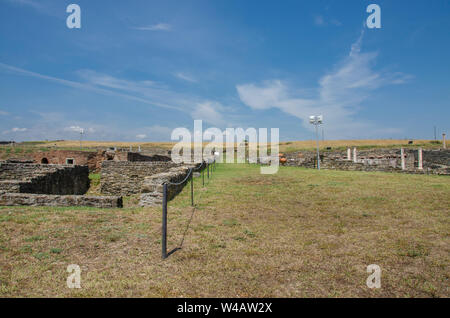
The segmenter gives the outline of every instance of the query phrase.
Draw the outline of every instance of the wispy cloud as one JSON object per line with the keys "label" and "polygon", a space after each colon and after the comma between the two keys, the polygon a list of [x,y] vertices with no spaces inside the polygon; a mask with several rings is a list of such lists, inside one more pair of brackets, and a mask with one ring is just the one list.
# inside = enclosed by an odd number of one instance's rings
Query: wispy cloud
{"label": "wispy cloud", "polygon": [[187,81],[193,83],[197,82],[197,80],[191,76],[184,73],[179,72],[175,74],[176,77],[185,81]]}
{"label": "wispy cloud", "polygon": [[25,128],[13,127],[15,128],[13,128],[9,130],[3,131],[3,134],[20,133],[26,132],[29,129]]}
{"label": "wispy cloud", "polygon": [[336,19],[333,18],[329,19],[325,19],[325,17],[321,15],[317,15],[313,17],[314,19],[314,24],[317,26],[326,26],[330,24],[336,26],[341,26],[342,24],[341,22]]}
{"label": "wispy cloud", "polygon": [[64,128],[65,131],[80,133],[87,133],[85,132],[94,133],[95,131],[95,129],[91,127],[87,128],[83,128],[79,126],[72,126]]}
{"label": "wispy cloud", "polygon": [[10,114],[8,112],[0,110],[0,116],[7,116]]}
{"label": "wispy cloud", "polygon": [[223,113],[226,109],[220,103],[212,101],[208,101],[197,104],[194,110],[191,114],[192,118],[196,119],[200,119],[208,123],[219,127],[224,126],[226,122],[223,118]]}
{"label": "wispy cloud", "polygon": [[[58,78],[38,73],[33,72],[6,64],[0,62],[0,69],[15,74],[37,78],[57,83],[69,87],[91,91],[109,96],[115,96],[157,107],[182,111],[185,109],[177,105],[177,102],[183,100],[180,95],[178,100],[173,92],[161,89],[150,89],[149,82],[139,82],[123,80],[93,72],[84,71],[81,75],[87,82],[80,82]],[[144,96],[139,96],[129,93],[135,93],[139,92]],[[169,99],[175,103],[171,104],[166,102]],[[112,88],[118,88],[114,91]]]}
{"label": "wispy cloud", "polygon": [[16,128],[12,128],[11,131],[14,132],[23,132],[27,131],[27,128],[22,128],[14,127]]}
{"label": "wispy cloud", "polygon": [[150,136],[152,141],[153,140],[157,140],[162,141],[162,140],[169,141],[171,137],[171,134],[173,129],[165,126],[158,125],[155,125],[151,126],[138,129],[143,133],[136,134],[136,138],[141,140],[144,139],[148,138]]}
{"label": "wispy cloud", "polygon": [[315,25],[321,26],[325,25],[325,22],[323,16],[319,15],[314,17],[314,21]]}
{"label": "wispy cloud", "polygon": [[[81,89],[94,92],[108,96],[115,96],[129,100],[169,110],[175,110],[189,115],[194,119],[202,119],[206,122],[217,125],[225,123],[222,116],[226,115],[226,110],[219,102],[207,100],[201,97],[177,92],[159,83],[149,80],[140,81],[130,80],[109,75],[90,70],[80,70],[76,72],[81,81],[73,81],[37,73],[6,64],[0,63],[0,70],[12,74],[31,77],[52,82],[69,87],[77,89]],[[159,130],[162,134],[161,127],[152,127]],[[55,114],[48,114],[45,116],[55,116]],[[166,128],[164,134],[168,132]],[[134,134],[140,134],[139,131]]]}
{"label": "wispy cloud", "polygon": [[6,2],[16,6],[26,7],[34,9],[36,12],[54,17],[55,18],[61,19],[65,19],[65,15],[59,12],[59,8],[54,6],[50,3],[49,2],[40,0],[41,1],[35,0],[6,0]]}
{"label": "wispy cloud", "polygon": [[132,27],[132,29],[144,31],[168,31],[172,30],[172,26],[170,24],[164,23],[160,23],[152,25],[136,27]]}
{"label": "wispy cloud", "polygon": [[382,86],[405,83],[411,76],[400,73],[394,73],[378,72],[373,69],[377,54],[372,52],[368,53],[361,53],[361,47],[363,32],[360,37],[353,45],[347,57],[330,72],[321,77],[314,97],[306,96],[300,96],[294,92],[298,91],[279,79],[265,81],[260,86],[253,83],[236,86],[242,103],[252,108],[261,110],[272,108],[277,108],[287,113],[303,120],[303,127],[311,129],[308,121],[309,115],[323,114],[328,134],[336,138],[355,137],[367,130],[380,131],[380,129],[369,122],[355,119],[358,110],[362,108],[372,92]]}
{"label": "wispy cloud", "polygon": [[28,6],[32,7],[36,9],[42,9],[43,6],[38,1],[28,0],[7,0],[8,2],[19,5]]}

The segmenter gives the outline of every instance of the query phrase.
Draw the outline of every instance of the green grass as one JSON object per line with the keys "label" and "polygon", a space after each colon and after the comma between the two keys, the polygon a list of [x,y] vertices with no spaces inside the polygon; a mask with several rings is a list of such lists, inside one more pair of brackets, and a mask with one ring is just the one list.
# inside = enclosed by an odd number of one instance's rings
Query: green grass
{"label": "green grass", "polygon": [[[276,175],[261,175],[257,165],[218,165],[207,185],[202,187],[200,177],[194,180],[196,210],[190,206],[190,187],[186,187],[168,206],[168,250],[182,247],[165,260],[161,260],[161,208],[140,208],[129,204],[123,209],[25,207],[0,207],[0,296],[7,297],[308,297],[450,297],[449,289],[450,179],[444,176],[314,170],[282,166]],[[66,287],[67,267],[71,264],[79,264],[82,270],[81,290],[71,290]],[[382,289],[368,290],[366,267],[375,263],[382,268]]]}

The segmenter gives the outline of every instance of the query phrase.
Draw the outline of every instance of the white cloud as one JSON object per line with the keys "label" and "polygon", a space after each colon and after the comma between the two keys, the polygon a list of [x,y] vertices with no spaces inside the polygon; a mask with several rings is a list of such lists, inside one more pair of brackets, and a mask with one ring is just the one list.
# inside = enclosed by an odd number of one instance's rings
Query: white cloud
{"label": "white cloud", "polygon": [[15,127],[10,130],[13,132],[23,132],[27,131],[27,128],[21,128]]}
{"label": "white cloud", "polygon": [[172,27],[170,24],[164,23],[158,23],[158,24],[146,26],[138,27],[134,27],[131,29],[146,31],[169,31],[173,28]]}
{"label": "white cloud", "polygon": [[241,102],[254,109],[260,110],[272,108],[277,108],[302,120],[305,128],[312,129],[308,121],[310,115],[323,114],[328,136],[335,138],[353,138],[358,137],[360,133],[366,133],[370,130],[380,129],[370,123],[359,120],[356,116],[359,109],[364,106],[363,102],[369,99],[371,92],[384,85],[405,83],[411,77],[400,73],[389,74],[372,70],[377,56],[377,53],[361,53],[362,33],[360,38],[352,45],[349,55],[330,72],[322,77],[319,81],[315,96],[300,96],[295,93],[298,89],[293,89],[282,81],[277,79],[263,82],[262,85],[250,84],[237,85],[237,89]]}
{"label": "white cloud", "polygon": [[145,134],[140,134],[136,135],[136,138],[139,139],[143,139],[147,137],[147,135]]}
{"label": "white cloud", "polygon": [[26,132],[29,129],[25,128],[13,127],[15,128],[13,128],[9,130],[3,131],[3,134],[20,133]]}
{"label": "white cloud", "polygon": [[220,103],[212,101],[207,101],[202,103],[198,103],[195,108],[191,115],[193,119],[198,120],[196,119],[202,120],[210,124],[217,126],[221,126],[225,125],[225,120],[224,122],[223,116],[220,112],[225,110],[223,106]]}
{"label": "white cloud", "polygon": [[7,116],[10,114],[8,112],[0,110],[0,116]]}
{"label": "white cloud", "polygon": [[94,133],[95,131],[95,129],[91,127],[87,128],[83,128],[79,126],[72,126],[64,128],[65,131],[67,131],[79,133],[86,133],[86,132],[90,133]]}
{"label": "white cloud", "polygon": [[82,127],[78,126],[69,126],[71,127],[66,127],[65,130],[67,131],[71,131],[75,132],[80,133],[84,132],[84,129]]}
{"label": "white cloud", "polygon": [[[218,112],[225,110],[219,103],[210,101],[204,102],[204,100],[198,96],[177,92],[165,86],[150,80],[139,81],[120,78],[90,70],[83,70],[77,71],[77,75],[81,77],[82,82],[73,81],[37,73],[6,64],[0,63],[0,71],[31,77],[52,82],[76,89],[80,89],[105,95],[119,97],[131,101],[179,112],[185,113],[195,117],[200,116],[210,123],[219,124],[223,124],[222,115]],[[46,114],[47,117],[52,114]]]}
{"label": "white cloud", "polygon": [[[151,81],[128,81],[92,71],[86,70],[77,73],[88,82],[84,83],[68,80],[33,72],[13,66],[2,63],[0,63],[0,68],[7,72],[41,79],[53,82],[76,89],[82,89],[102,94],[108,96],[114,96],[141,103],[157,107],[181,111],[186,111],[189,105],[193,105],[192,97],[182,95],[162,87],[151,87],[155,83]],[[136,96],[137,92],[141,96]]]}
{"label": "white cloud", "polygon": [[194,78],[190,76],[180,72],[179,72],[175,74],[175,76],[183,80],[193,83],[197,82],[198,81]]}

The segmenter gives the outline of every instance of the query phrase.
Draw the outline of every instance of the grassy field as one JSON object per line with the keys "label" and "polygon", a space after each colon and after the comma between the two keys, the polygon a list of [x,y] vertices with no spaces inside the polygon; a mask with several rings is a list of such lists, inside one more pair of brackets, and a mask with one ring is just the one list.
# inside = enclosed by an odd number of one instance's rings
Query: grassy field
{"label": "grassy field", "polygon": [[[114,297],[266,297],[449,297],[450,178],[443,176],[309,170],[300,168],[282,167],[277,175],[260,175],[258,166],[244,165],[219,165],[208,185],[202,189],[200,179],[195,179],[196,209],[189,207],[189,186],[169,204],[169,249],[181,247],[166,260],[161,260],[161,208],[139,208],[129,198],[124,209],[0,207],[0,296]],[[375,263],[382,268],[381,289],[368,289],[366,267]],[[68,264],[78,264],[81,268],[81,289],[67,289]]]}

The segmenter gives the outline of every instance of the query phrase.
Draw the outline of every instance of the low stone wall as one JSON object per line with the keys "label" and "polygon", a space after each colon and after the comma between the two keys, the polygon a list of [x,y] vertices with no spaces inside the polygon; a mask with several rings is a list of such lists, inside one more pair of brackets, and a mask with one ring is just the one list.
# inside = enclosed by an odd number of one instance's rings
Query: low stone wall
{"label": "low stone wall", "polygon": [[[145,178],[142,186],[139,206],[152,206],[161,205],[163,200],[163,184],[167,182],[178,183],[184,180],[187,176],[189,171],[189,167],[185,166],[183,167],[179,167],[173,168],[166,172],[153,175]],[[179,185],[172,185],[168,186],[168,200],[172,200],[178,193],[180,193],[188,181],[185,182]]]}
{"label": "low stone wall", "polygon": [[87,166],[59,165],[46,165],[22,163],[0,163],[0,191],[5,192],[28,193],[44,194],[67,195],[79,195],[84,194],[88,191],[90,183],[89,176],[89,170]]}
{"label": "low stone wall", "polygon": [[123,206],[122,197],[114,196],[94,196],[72,195],[49,195],[39,194],[17,193],[4,193],[0,195],[0,206],[58,206],[62,207],[79,206],[83,206],[101,208],[122,208]]}
{"label": "low stone wall", "polygon": [[450,174],[450,149],[443,149],[439,150],[423,150],[423,164],[424,170],[435,172],[437,172],[440,174]]}
{"label": "low stone wall", "polygon": [[[394,172],[417,173],[442,174],[450,174],[450,150],[437,150],[423,151],[423,170],[418,170],[418,149],[404,149],[405,163],[405,170],[402,170],[401,163],[401,149],[385,149],[357,150],[357,159],[354,163],[353,156],[353,147],[351,151],[352,160],[348,160],[347,155],[347,151],[329,151],[321,152],[320,157],[321,168],[328,169],[332,169],[358,171],[379,171]],[[300,166],[309,168],[313,168],[317,167],[317,154],[312,151],[303,151],[299,152],[291,153],[286,154],[286,161],[285,165],[292,166]]]}
{"label": "low stone wall", "polygon": [[172,162],[139,162],[117,161],[105,161],[102,163],[101,174],[101,193],[109,195],[119,195],[126,196],[140,193],[142,185],[146,177],[166,171],[179,165]]}
{"label": "low stone wall", "polygon": [[154,155],[141,153],[133,152],[128,152],[127,159],[127,161],[136,162],[166,162],[171,161],[171,158],[168,156],[159,155],[155,154]]}

